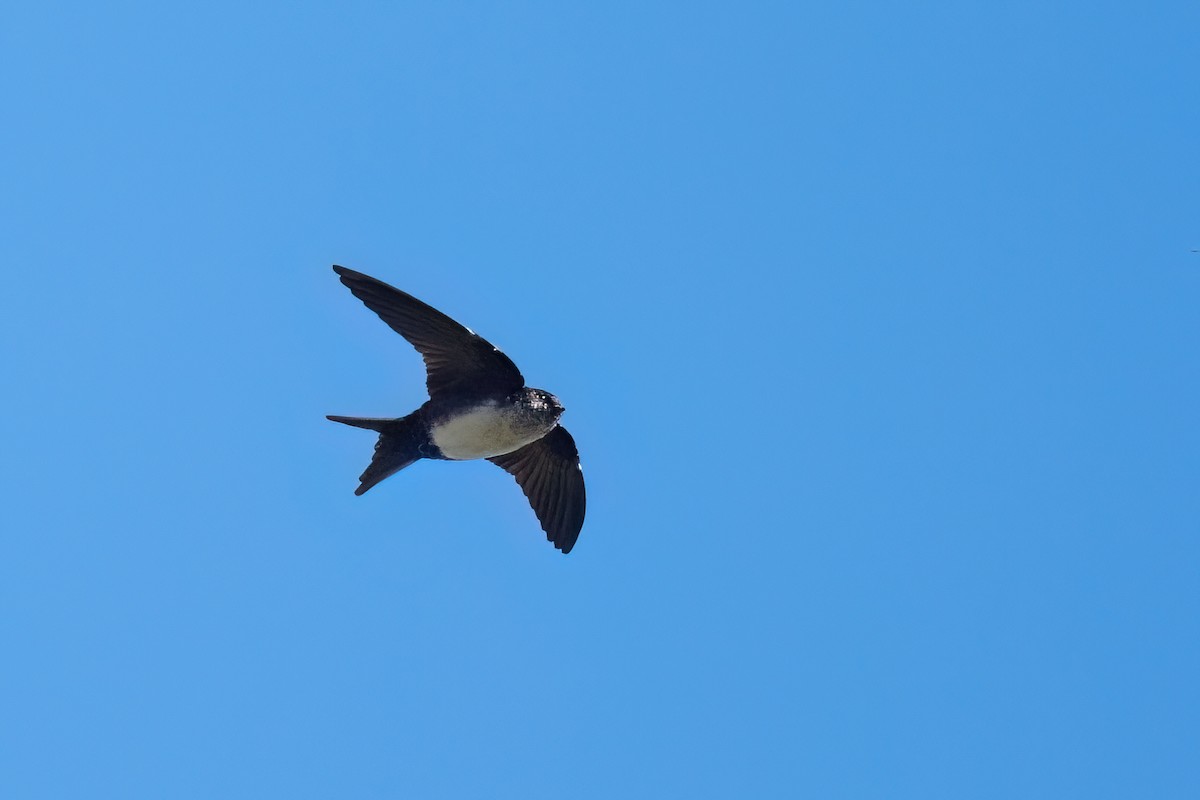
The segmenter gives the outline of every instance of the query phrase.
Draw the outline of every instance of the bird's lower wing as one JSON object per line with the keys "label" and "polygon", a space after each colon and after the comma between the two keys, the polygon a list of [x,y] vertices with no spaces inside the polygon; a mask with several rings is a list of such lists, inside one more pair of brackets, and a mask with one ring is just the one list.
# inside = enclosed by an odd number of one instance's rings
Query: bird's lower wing
{"label": "bird's lower wing", "polygon": [[585,486],[577,449],[572,436],[559,425],[542,438],[511,453],[487,459],[513,475],[529,501],[549,540],[564,554],[570,552],[578,537],[584,521],[586,501]]}

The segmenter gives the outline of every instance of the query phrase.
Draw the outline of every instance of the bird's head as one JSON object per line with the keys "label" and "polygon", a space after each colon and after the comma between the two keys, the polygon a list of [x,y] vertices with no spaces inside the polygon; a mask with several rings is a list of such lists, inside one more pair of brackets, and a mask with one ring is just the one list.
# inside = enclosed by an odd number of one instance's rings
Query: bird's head
{"label": "bird's head", "polygon": [[556,420],[561,416],[565,409],[556,396],[546,391],[538,389],[527,389],[526,400],[527,406],[541,415],[548,416]]}

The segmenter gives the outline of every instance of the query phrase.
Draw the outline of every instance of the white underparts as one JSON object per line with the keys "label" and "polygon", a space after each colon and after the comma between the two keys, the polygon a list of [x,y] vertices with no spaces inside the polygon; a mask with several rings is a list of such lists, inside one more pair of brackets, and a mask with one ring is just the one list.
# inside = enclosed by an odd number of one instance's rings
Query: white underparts
{"label": "white underparts", "polygon": [[445,457],[454,460],[466,460],[484,458],[510,453],[542,437],[549,429],[538,426],[530,428],[530,420],[507,409],[485,406],[455,416],[432,427],[431,434],[433,442]]}

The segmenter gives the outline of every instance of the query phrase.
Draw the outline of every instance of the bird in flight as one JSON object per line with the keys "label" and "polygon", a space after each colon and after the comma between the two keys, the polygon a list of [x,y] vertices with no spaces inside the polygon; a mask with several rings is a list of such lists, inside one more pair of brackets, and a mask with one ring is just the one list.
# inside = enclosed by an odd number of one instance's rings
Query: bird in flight
{"label": "bird in flight", "polygon": [[422,458],[457,461],[485,458],[513,475],[532,507],[549,541],[566,555],[576,543],[585,515],[585,487],[575,441],[558,422],[564,408],[553,394],[526,386],[522,374],[507,356],[473,331],[410,295],[365,274],[336,265],[333,269],[353,294],[419,351],[426,365],[429,400],[411,414],[400,418],[369,418],[329,415],[331,421],[379,432],[372,460],[360,477],[356,496]]}

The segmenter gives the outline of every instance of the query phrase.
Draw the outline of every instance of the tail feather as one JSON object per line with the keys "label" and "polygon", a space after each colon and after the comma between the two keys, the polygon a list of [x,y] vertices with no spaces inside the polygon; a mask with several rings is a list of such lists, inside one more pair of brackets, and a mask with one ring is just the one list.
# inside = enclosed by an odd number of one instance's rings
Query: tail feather
{"label": "tail feather", "polygon": [[382,433],[402,420],[392,418],[367,418],[332,415],[327,415],[327,419],[340,423],[355,427],[377,431]]}
{"label": "tail feather", "polygon": [[379,437],[376,443],[372,460],[360,477],[360,485],[355,491],[355,495],[360,496],[380,482],[423,457],[421,450],[423,428],[414,415],[398,419],[348,417],[331,415],[326,417],[332,421],[378,432]]}

